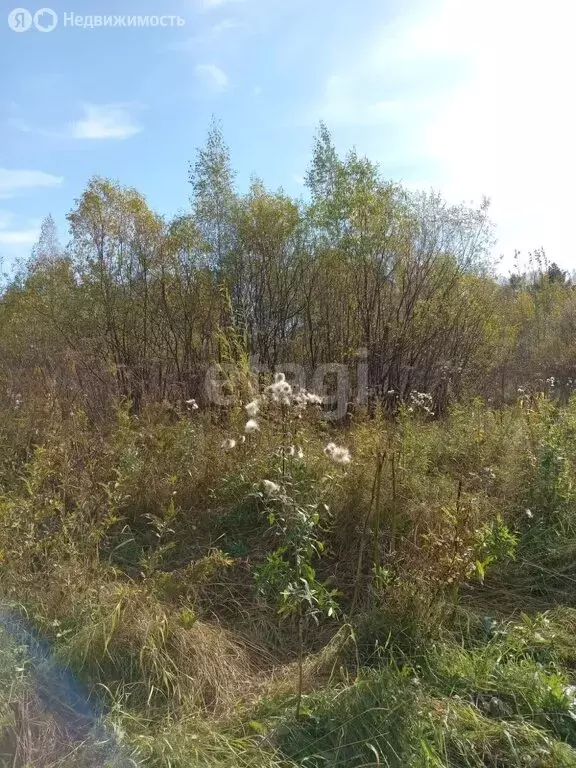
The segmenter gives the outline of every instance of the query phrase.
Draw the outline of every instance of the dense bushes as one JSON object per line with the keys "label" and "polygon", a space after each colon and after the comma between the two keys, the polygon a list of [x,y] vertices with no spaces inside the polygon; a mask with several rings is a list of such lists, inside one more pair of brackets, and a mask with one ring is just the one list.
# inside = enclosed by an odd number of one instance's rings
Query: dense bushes
{"label": "dense bushes", "polygon": [[438,194],[416,194],[383,179],[377,166],[353,152],[339,158],[324,126],[318,132],[307,181],[308,199],[296,201],[255,181],[244,195],[234,188],[229,153],[216,125],[191,172],[192,212],[167,221],[151,210],[138,191],[98,177],[92,179],[68,216],[71,239],[66,249],[60,246],[53,222],[49,217],[31,257],[4,287],[0,308],[0,379],[5,397],[15,404],[25,399],[54,399],[64,410],[80,407],[93,419],[107,417],[118,398],[129,398],[136,413],[146,404],[168,401],[176,414],[192,396],[201,404],[222,405],[223,394],[210,386],[219,365],[240,363],[238,341],[254,367],[270,372],[281,366],[334,395],[337,375],[340,416],[349,402],[373,408],[377,400],[392,411],[419,392],[428,395],[437,414],[462,397],[481,395],[496,402],[513,400],[517,387],[548,384],[566,401],[576,381],[571,340],[575,302],[574,291],[566,276],[541,253],[508,281],[495,278],[490,260],[492,233],[487,202],[478,210],[446,204]]}

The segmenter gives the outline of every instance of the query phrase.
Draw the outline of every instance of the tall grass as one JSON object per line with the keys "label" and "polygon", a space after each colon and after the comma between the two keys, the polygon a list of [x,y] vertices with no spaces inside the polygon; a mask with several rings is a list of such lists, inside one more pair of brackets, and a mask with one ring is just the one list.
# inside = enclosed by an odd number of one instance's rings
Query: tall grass
{"label": "tall grass", "polygon": [[[46,694],[46,669],[35,660],[33,643],[4,631],[0,651],[1,744],[7,765],[296,766],[576,766],[574,616],[576,517],[574,510],[576,402],[558,408],[543,397],[521,398],[515,405],[496,411],[480,401],[462,403],[438,420],[422,409],[404,409],[393,419],[378,413],[341,427],[328,424],[314,407],[292,421],[273,409],[258,416],[260,430],[246,434],[244,406],[254,384],[244,375],[233,384],[241,401],[224,415],[154,404],[136,416],[121,402],[107,422],[93,424],[81,410],[62,412],[57,403],[24,403],[2,415],[0,431],[0,597],[9,615],[22,617],[45,646],[54,669],[65,670],[93,704],[98,725],[75,734]],[[329,443],[348,448],[353,461],[335,461]],[[233,450],[223,450],[226,439],[237,441]]]}

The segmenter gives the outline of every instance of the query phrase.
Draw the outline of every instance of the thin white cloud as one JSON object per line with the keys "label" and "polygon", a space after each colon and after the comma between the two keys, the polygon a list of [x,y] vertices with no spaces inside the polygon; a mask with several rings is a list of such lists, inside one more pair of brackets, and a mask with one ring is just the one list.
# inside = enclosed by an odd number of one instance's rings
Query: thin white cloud
{"label": "thin white cloud", "polygon": [[0,245],[6,246],[27,245],[32,245],[37,242],[40,232],[40,228],[32,228],[34,229],[18,230],[4,230],[0,229]]}
{"label": "thin white cloud", "polygon": [[34,170],[21,170],[0,168],[0,198],[10,198],[20,193],[34,189],[41,188],[52,188],[60,186],[63,181],[63,177],[56,176],[42,171]]}
{"label": "thin white cloud", "polygon": [[224,90],[228,86],[229,82],[228,77],[225,72],[215,65],[211,64],[203,64],[196,66],[196,73],[199,78],[208,85],[215,90],[220,91]]}
{"label": "thin white cloud", "polygon": [[383,125],[391,122],[405,120],[423,110],[429,104],[429,100],[409,96],[393,99],[380,99],[380,94],[362,86],[363,74],[349,76],[334,74],[326,82],[322,105],[307,117],[307,122],[316,123],[319,117],[330,125],[369,126]]}
{"label": "thin white cloud", "polygon": [[40,223],[35,221],[28,221],[25,228],[10,228],[16,217],[11,211],[4,210],[0,210],[0,245],[5,246],[33,245],[38,239],[40,231]]}
{"label": "thin white cloud", "polygon": [[247,27],[247,24],[230,18],[227,18],[212,26],[211,31],[212,35],[217,36],[222,34],[228,31],[238,29],[243,29]]}
{"label": "thin white cloud", "polygon": [[200,8],[207,11],[216,9],[232,3],[242,2],[244,0],[201,0],[200,4]]}
{"label": "thin white cloud", "polygon": [[220,42],[223,37],[228,33],[238,34],[238,30],[246,31],[250,29],[248,24],[229,18],[225,19],[204,30],[199,34],[180,40],[171,41],[167,46],[167,50],[174,51],[193,51],[206,46],[210,47]]}
{"label": "thin white cloud", "polygon": [[6,210],[0,209],[0,230],[8,228],[14,219],[15,216],[13,212]]}
{"label": "thin white cloud", "polygon": [[125,105],[115,104],[96,105],[92,104],[83,104],[83,118],[70,125],[70,134],[72,138],[82,140],[127,139],[141,132],[142,128],[135,120]]}

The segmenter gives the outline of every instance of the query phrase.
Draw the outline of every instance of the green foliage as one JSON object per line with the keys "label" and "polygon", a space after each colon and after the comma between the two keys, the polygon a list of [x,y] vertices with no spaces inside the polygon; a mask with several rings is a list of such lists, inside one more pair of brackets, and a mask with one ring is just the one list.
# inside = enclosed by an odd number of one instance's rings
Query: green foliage
{"label": "green foliage", "polygon": [[475,532],[475,551],[477,558],[474,562],[474,571],[478,578],[483,582],[488,567],[496,562],[514,557],[518,541],[503,522],[499,514],[495,519],[484,525]]}
{"label": "green foliage", "polygon": [[297,496],[297,487],[286,472],[282,478],[283,485],[271,493],[258,492],[273,536],[280,542],[280,546],[268,555],[264,563],[256,568],[255,577],[259,591],[277,601],[279,614],[284,617],[294,617],[306,621],[310,619],[317,621],[320,615],[335,617],[337,609],[335,600],[336,590],[329,591],[317,578],[313,562],[322,555],[324,544],[318,537],[319,510],[320,502],[304,504]]}
{"label": "green foliage", "polygon": [[411,680],[408,672],[391,670],[367,673],[352,687],[341,691],[322,694],[307,702],[308,715],[301,725],[290,725],[280,731],[279,740],[282,750],[298,764],[317,767],[327,765],[340,768],[349,767],[358,768],[363,765],[377,765],[385,759],[389,766],[413,765],[418,737],[418,725],[416,717],[418,690]]}

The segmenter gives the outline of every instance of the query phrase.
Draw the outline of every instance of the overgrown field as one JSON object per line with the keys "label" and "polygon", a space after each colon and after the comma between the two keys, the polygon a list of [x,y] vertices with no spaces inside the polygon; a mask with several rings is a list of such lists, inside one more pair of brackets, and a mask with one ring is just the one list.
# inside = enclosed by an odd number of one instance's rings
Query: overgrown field
{"label": "overgrown field", "polygon": [[476,208],[448,204],[438,193],[417,193],[385,178],[379,166],[354,151],[339,156],[326,125],[318,127],[303,198],[295,199],[255,178],[244,192],[238,190],[228,148],[216,121],[189,169],[191,205],[173,218],[158,214],[137,190],[98,176],[91,179],[68,215],[70,243],[61,247],[53,218],[47,217],[29,259],[15,267],[0,289],[0,754],[8,767],[87,766],[341,768],[482,768],[576,766],[576,453],[575,282],[540,250],[506,279],[496,274],[488,200]]}
{"label": "overgrown field", "polygon": [[313,397],[287,390],[279,379],[251,405],[246,397],[228,411],[151,405],[135,414],[121,402],[110,420],[94,422],[81,410],[63,410],[55,399],[23,401],[3,412],[0,433],[0,573],[2,641],[0,655],[1,750],[6,765],[59,766],[323,766],[509,767],[576,766],[576,400],[561,406],[543,394],[520,393],[516,403],[496,409],[478,400],[454,406],[439,420],[421,396],[394,415],[357,412],[338,427],[325,419]]}

